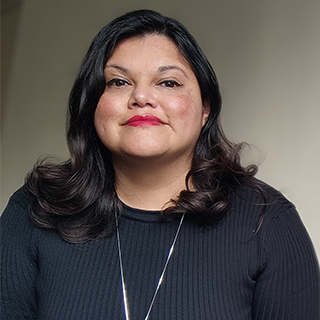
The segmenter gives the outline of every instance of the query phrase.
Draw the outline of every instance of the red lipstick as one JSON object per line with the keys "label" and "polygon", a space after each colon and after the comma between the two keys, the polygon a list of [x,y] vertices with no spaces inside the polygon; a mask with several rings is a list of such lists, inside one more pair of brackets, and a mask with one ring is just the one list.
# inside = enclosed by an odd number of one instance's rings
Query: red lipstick
{"label": "red lipstick", "polygon": [[137,127],[150,126],[157,126],[163,124],[162,120],[157,117],[152,115],[147,114],[145,115],[136,115],[130,118],[126,123],[126,125],[131,126]]}

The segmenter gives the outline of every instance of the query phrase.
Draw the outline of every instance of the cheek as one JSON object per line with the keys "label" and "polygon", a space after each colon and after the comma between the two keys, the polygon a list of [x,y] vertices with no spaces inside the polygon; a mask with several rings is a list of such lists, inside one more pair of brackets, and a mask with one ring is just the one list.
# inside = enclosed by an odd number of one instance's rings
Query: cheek
{"label": "cheek", "polygon": [[107,98],[101,97],[96,108],[94,115],[94,126],[97,134],[102,143],[109,149],[111,148],[115,137],[117,137],[117,129],[116,131],[118,120],[117,113],[117,109],[114,104]]}
{"label": "cheek", "polygon": [[116,118],[118,113],[118,108],[116,107],[117,105],[114,100],[115,99],[109,99],[103,95],[102,95],[97,105],[94,116],[94,123],[97,130],[97,126],[102,126],[108,122],[109,122]]}
{"label": "cheek", "polygon": [[201,100],[195,98],[191,95],[185,95],[183,96],[177,96],[172,104],[172,108],[170,108],[170,112],[175,115],[176,119],[179,119],[185,125],[195,125],[202,124],[202,120],[203,109]]}
{"label": "cheek", "polygon": [[111,106],[111,105],[107,99],[101,98],[100,98],[94,114],[94,123],[95,129],[99,137],[102,141],[103,142],[105,142],[105,137],[109,135],[110,127],[110,121],[113,117],[113,112]]}
{"label": "cheek", "polygon": [[113,105],[110,100],[103,95],[100,98],[95,111],[95,119],[98,118],[96,119],[107,117],[112,114],[112,105]]}

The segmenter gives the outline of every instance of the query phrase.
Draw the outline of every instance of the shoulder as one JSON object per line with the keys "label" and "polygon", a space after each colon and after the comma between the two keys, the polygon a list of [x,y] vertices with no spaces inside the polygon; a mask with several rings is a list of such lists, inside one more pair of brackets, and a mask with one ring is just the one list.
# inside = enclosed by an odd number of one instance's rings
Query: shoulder
{"label": "shoulder", "polygon": [[259,258],[262,266],[269,266],[273,264],[274,266],[295,265],[309,266],[316,275],[318,266],[317,259],[312,241],[294,204],[290,201],[280,192],[274,188],[262,182],[258,181],[259,188],[243,186],[236,192],[233,206],[234,214],[243,217],[235,218],[240,229],[242,228],[239,221],[246,221],[242,225],[246,230],[249,225],[251,228],[251,237],[258,246]]}
{"label": "shoulder", "polygon": [[[286,220],[287,224],[297,223],[300,218],[293,203],[286,198],[282,193],[262,181],[256,180],[256,184],[246,185],[241,185],[235,190],[231,196],[231,203],[230,208],[224,219],[223,218],[225,224],[230,224],[239,232],[241,230],[246,233],[249,238],[254,234],[261,238],[269,229],[271,221]],[[301,220],[298,224],[303,227]],[[282,220],[278,218],[283,217]]]}
{"label": "shoulder", "polygon": [[245,210],[262,211],[266,214],[273,218],[286,212],[289,210],[295,210],[295,205],[290,201],[279,191],[273,187],[257,179],[255,185],[242,185],[236,189],[232,197],[232,206],[239,209],[240,208]]}
{"label": "shoulder", "polygon": [[31,201],[28,195],[25,187],[24,186],[15,191],[14,193],[10,198],[8,203],[3,213],[2,217],[6,217],[11,215],[12,214],[17,211],[21,212],[23,211],[27,211],[30,203],[31,203]]}
{"label": "shoulder", "polygon": [[21,207],[22,208],[27,209],[30,199],[27,193],[25,186],[23,186],[16,191],[13,194],[10,198],[8,204],[8,206],[15,205],[17,205]]}
{"label": "shoulder", "polygon": [[241,213],[247,217],[247,221],[254,217],[258,228],[254,230],[249,242],[253,247],[250,263],[250,276],[255,282],[253,309],[257,319],[266,317],[266,309],[270,319],[280,318],[301,319],[306,315],[317,314],[317,308],[319,293],[319,266],[313,245],[306,229],[294,205],[279,191],[265,183],[259,182],[259,188],[243,186],[237,191],[235,203],[242,208]]}
{"label": "shoulder", "polygon": [[11,197],[1,217],[1,230],[4,235],[8,235],[12,233],[18,234],[24,231],[28,231],[35,227],[31,221],[29,217],[28,209],[31,201],[24,187],[19,188]]}
{"label": "shoulder", "polygon": [[290,201],[280,192],[274,188],[262,182],[258,181],[258,188],[243,186],[237,191],[235,198],[236,207],[241,208],[241,213],[245,215],[252,222],[253,219],[257,227],[254,232],[265,254],[279,255],[281,252],[282,258],[290,253],[305,250],[309,251],[310,255],[314,255],[314,251],[312,242],[299,214],[294,204]]}
{"label": "shoulder", "polygon": [[2,243],[1,250],[1,266],[3,271],[2,284],[3,313],[3,317],[13,319],[19,319],[24,315],[29,319],[36,319],[35,311],[36,301],[35,283],[38,272],[37,253],[34,243],[33,237],[36,227],[29,218],[28,209],[30,200],[23,186],[12,195],[1,217],[1,239]]}

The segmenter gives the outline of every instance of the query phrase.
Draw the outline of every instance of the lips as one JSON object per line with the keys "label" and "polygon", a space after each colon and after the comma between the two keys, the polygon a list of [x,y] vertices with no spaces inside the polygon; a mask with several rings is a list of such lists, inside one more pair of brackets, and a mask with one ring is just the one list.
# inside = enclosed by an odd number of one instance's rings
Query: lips
{"label": "lips", "polygon": [[162,124],[164,124],[162,120],[157,117],[152,115],[147,114],[145,115],[136,115],[130,118],[126,123],[127,126],[139,127],[150,126],[158,126]]}

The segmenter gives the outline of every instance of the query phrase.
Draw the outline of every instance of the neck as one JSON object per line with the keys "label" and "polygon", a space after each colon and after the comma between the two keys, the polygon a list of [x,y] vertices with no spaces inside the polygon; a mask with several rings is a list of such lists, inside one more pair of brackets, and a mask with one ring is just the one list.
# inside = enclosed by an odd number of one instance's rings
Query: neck
{"label": "neck", "polygon": [[190,168],[190,161],[178,162],[171,162],[164,165],[160,162],[148,159],[149,160],[142,161],[139,159],[135,161],[114,161],[114,165],[116,176],[116,189],[119,199],[129,206],[140,209],[149,210],[162,210],[167,207],[171,199],[176,199],[180,192],[186,188],[185,181],[186,176]]}

